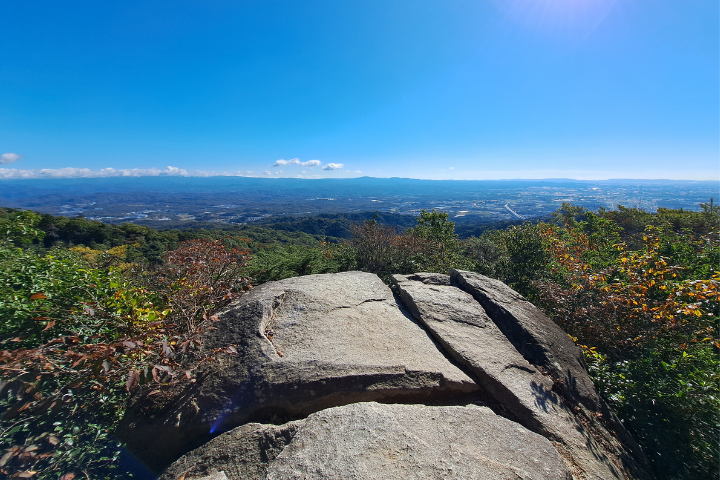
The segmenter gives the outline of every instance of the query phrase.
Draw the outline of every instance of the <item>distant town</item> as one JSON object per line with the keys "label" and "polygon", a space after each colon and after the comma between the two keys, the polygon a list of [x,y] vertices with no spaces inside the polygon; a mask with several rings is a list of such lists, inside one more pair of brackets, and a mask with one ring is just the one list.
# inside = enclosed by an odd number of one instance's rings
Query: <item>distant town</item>
{"label": "distant town", "polygon": [[0,182],[0,206],[33,210],[54,215],[79,216],[108,223],[130,222],[155,227],[190,227],[198,223],[248,224],[269,222],[276,218],[291,216],[313,216],[325,214],[344,214],[373,211],[417,217],[423,208],[444,211],[458,224],[482,224],[503,221],[536,219],[546,216],[567,202],[595,210],[600,208],[613,209],[619,205],[653,212],[660,208],[699,210],[701,203],[720,196],[720,182],[616,180],[604,181],[550,180],[470,181],[433,181],[392,178],[388,179],[368,178],[334,180],[268,179],[236,177],[143,177],[139,178],[38,180],[5,180]]}

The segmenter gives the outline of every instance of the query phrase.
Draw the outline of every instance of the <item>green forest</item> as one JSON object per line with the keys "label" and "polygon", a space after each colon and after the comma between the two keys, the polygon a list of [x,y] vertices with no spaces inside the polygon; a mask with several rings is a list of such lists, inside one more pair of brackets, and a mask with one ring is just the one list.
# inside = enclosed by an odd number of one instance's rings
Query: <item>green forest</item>
{"label": "green forest", "polygon": [[110,225],[81,218],[68,218],[0,208],[0,477],[72,480],[76,478],[127,478],[120,459],[122,448],[112,434],[123,414],[126,399],[141,384],[163,385],[190,380],[192,372],[178,363],[179,354],[197,364],[228,353],[222,350],[201,357],[196,334],[202,322],[258,284],[294,276],[355,270],[377,273],[387,284],[391,273],[446,272],[451,268],[470,270],[504,281],[541,308],[570,335],[585,353],[587,365],[599,391],[646,453],[657,479],[715,479],[720,459],[718,450],[720,398],[718,318],[720,314],[720,208],[709,202],[696,211],[661,209],[652,214],[636,208],[592,211],[566,203],[548,219],[468,232],[477,235],[461,239],[447,213],[423,210],[412,226],[398,227],[383,223],[382,217],[353,223],[330,218],[271,226],[239,226],[230,230],[157,230],[133,224]]}

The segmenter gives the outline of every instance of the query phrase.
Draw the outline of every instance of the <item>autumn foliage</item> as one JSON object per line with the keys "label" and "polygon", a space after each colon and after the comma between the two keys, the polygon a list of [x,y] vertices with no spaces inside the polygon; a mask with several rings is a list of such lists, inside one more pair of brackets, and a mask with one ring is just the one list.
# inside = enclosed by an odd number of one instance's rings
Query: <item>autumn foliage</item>
{"label": "autumn foliage", "polygon": [[632,208],[593,212],[564,203],[550,222],[526,223],[461,241],[446,212],[422,211],[415,227],[400,231],[372,220],[352,227],[353,239],[340,243],[254,245],[253,259],[243,247],[251,241],[208,234],[206,238],[150,244],[145,240],[155,233],[144,227],[124,225],[126,244],[43,249],[53,244],[37,228],[40,217],[28,211],[0,214],[0,477],[41,478],[124,478],[118,463],[120,446],[112,435],[129,393],[142,384],[162,385],[193,380],[193,364],[213,360],[214,355],[233,354],[232,345],[201,356],[197,338],[204,321],[257,283],[295,276],[357,269],[375,273],[387,281],[391,273],[446,272],[451,268],[473,270],[504,281],[545,310],[584,350],[588,368],[601,394],[649,456],[656,477],[664,479],[713,479],[720,460],[717,440],[720,436],[720,337],[720,211],[710,203],[699,212],[663,209],[652,214]]}
{"label": "autumn foliage", "polygon": [[[119,445],[111,434],[122,414],[127,393],[141,383],[163,384],[191,380],[192,371],[180,369],[179,356],[193,356],[199,346],[194,336],[201,321],[250,288],[249,279],[241,273],[248,260],[246,251],[228,247],[223,240],[193,240],[166,254],[166,263],[160,268],[145,268],[141,265],[122,265],[118,255],[122,249],[102,252],[85,248],[53,251],[43,256],[20,248],[9,234],[0,245],[0,262],[3,268],[0,278],[0,314],[5,320],[0,328],[0,468],[0,476],[24,478],[121,478],[126,475],[118,468]],[[7,232],[23,230],[26,239],[40,234],[32,228],[35,218],[24,213],[5,220]],[[196,362],[208,360],[197,355]]]}
{"label": "autumn foliage", "polygon": [[672,224],[650,225],[630,236],[612,219],[584,211],[585,221],[558,226],[546,224],[539,233],[551,256],[546,272],[535,280],[541,304],[586,352],[589,367],[601,392],[645,449],[659,478],[713,478],[720,458],[718,453],[720,390],[718,321],[720,310],[720,233],[716,224],[691,211],[708,226],[707,230],[674,229]]}

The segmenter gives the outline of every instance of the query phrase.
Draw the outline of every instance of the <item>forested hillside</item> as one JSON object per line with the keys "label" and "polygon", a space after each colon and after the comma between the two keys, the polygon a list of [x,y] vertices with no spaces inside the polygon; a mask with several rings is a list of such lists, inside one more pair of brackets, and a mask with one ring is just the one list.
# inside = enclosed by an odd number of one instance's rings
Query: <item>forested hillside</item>
{"label": "forested hillside", "polygon": [[200,356],[195,336],[209,317],[258,283],[299,275],[357,270],[376,273],[385,280],[393,273],[446,272],[451,268],[470,270],[503,280],[545,310],[581,346],[598,389],[646,452],[658,478],[715,478],[718,462],[718,411],[720,407],[718,318],[720,314],[720,209],[704,203],[699,212],[662,209],[653,214],[636,209],[590,211],[565,203],[547,222],[516,224],[461,240],[446,213],[425,210],[410,227],[396,228],[378,218],[348,224],[333,217],[230,230],[156,230],[131,224],[109,225],[84,219],[40,215],[27,211],[0,210],[0,475],[24,478],[124,478],[119,445],[112,435],[128,395],[140,384],[151,383],[161,390],[165,384],[192,381],[192,371],[180,369],[181,359],[202,363],[232,353],[232,346]]}

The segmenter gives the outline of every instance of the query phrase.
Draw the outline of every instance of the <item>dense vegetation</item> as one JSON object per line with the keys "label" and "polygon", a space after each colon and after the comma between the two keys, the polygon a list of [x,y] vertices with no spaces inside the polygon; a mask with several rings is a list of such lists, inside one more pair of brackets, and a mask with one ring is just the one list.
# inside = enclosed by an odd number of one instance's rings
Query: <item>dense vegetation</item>
{"label": "dense vegetation", "polygon": [[[118,462],[120,447],[111,435],[123,412],[124,401],[137,384],[193,381],[193,370],[180,370],[178,357],[192,358],[197,363],[211,359],[198,355],[196,335],[204,320],[256,283],[295,276],[357,269],[373,272],[386,280],[391,273],[446,272],[450,268],[470,269],[504,281],[546,310],[582,347],[599,390],[646,451],[658,478],[713,478],[720,460],[718,453],[720,395],[717,327],[720,308],[720,211],[710,203],[699,212],[661,209],[653,214],[636,209],[591,212],[565,203],[551,221],[516,225],[460,240],[446,213],[423,211],[414,226],[402,230],[383,224],[379,218],[350,225],[350,238],[343,241],[323,235],[339,225],[326,219],[308,223],[316,235],[291,230],[302,227],[289,221],[282,231],[257,226],[236,231],[186,230],[160,231],[129,224],[114,226],[86,220],[12,211],[0,212],[0,475],[28,478],[109,478],[126,476]],[[230,348],[211,355],[232,354]]]}

